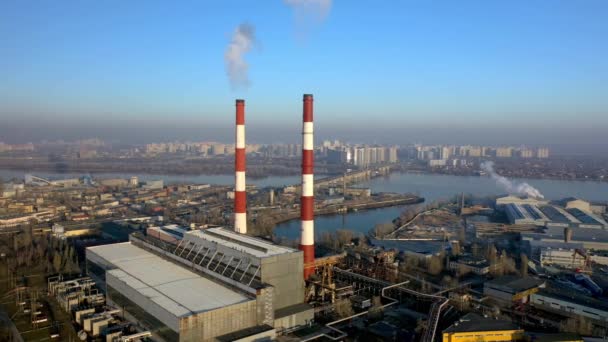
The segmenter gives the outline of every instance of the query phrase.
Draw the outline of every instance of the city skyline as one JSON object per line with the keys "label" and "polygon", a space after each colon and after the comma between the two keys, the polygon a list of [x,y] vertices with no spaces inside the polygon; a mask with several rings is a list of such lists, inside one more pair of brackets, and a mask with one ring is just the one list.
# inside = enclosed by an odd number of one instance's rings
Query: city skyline
{"label": "city skyline", "polygon": [[[326,7],[298,10],[294,2],[276,1],[258,5],[235,1],[219,4],[183,3],[179,5],[141,4],[96,5],[92,4],[10,3],[2,4],[0,34],[4,44],[0,72],[5,76],[0,91],[3,140],[15,143],[64,137],[68,140],[96,136],[106,139],[132,143],[155,140],[213,140],[232,135],[231,116],[234,98],[244,98],[248,101],[249,140],[264,143],[286,141],[299,131],[298,93],[314,92],[320,137],[383,143],[414,142],[551,145],[567,141],[606,147],[606,88],[608,71],[607,49],[601,41],[608,31],[608,25],[602,18],[606,5],[601,1],[579,4],[550,2],[495,4],[476,2],[418,6],[388,3],[371,7],[363,3],[314,2]],[[255,39],[243,57],[248,67],[249,86],[232,86],[225,71],[225,57],[236,30],[244,22],[255,28]]]}

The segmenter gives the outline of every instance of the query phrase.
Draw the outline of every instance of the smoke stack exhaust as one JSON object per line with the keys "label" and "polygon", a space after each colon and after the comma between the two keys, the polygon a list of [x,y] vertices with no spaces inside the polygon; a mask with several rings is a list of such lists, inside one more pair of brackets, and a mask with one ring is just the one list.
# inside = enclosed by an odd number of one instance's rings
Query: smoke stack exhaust
{"label": "smoke stack exhaust", "polygon": [[234,208],[234,228],[236,232],[244,234],[247,232],[246,201],[246,156],[245,133],[245,101],[241,99],[236,99],[236,125],[235,158],[235,185]]}
{"label": "smoke stack exhaust", "polygon": [[304,278],[307,279],[314,271],[312,264],[315,260],[314,241],[314,151],[313,124],[313,95],[309,94],[304,94],[303,99],[303,118],[302,141],[302,181],[301,210],[301,235],[300,250],[302,250],[304,255]]}

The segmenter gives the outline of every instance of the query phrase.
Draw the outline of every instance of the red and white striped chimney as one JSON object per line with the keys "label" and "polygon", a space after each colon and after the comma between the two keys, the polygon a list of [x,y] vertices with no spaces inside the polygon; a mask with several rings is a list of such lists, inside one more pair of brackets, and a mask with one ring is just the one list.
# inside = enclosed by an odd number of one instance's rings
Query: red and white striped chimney
{"label": "red and white striped chimney", "polygon": [[304,278],[307,279],[314,271],[314,266],[310,265],[315,261],[314,240],[314,150],[313,127],[313,95],[309,94],[304,94],[303,99],[303,118],[302,141],[302,184],[301,207],[301,235],[300,250],[302,250],[304,255]]}
{"label": "red and white striped chimney", "polygon": [[244,234],[247,232],[246,201],[246,156],[245,133],[245,101],[241,99],[236,99],[236,125],[235,160],[235,183],[234,206],[234,228],[236,232]]}

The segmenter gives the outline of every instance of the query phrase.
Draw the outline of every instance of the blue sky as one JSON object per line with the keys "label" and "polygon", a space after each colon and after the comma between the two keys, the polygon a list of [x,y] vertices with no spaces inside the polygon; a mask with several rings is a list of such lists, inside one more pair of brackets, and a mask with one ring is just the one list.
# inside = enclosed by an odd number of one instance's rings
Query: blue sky
{"label": "blue sky", "polygon": [[[302,93],[314,93],[317,125],[324,136],[383,141],[385,131],[395,136],[403,132],[402,140],[421,140],[445,133],[461,140],[481,129],[499,133],[526,126],[522,133],[541,130],[537,143],[558,143],[565,133],[575,136],[573,129],[591,143],[605,138],[608,117],[608,1],[333,1],[328,16],[309,25],[305,35],[296,23],[293,9],[280,0],[248,1],[0,1],[0,116],[26,136],[36,123],[53,128],[56,136],[85,134],[122,139],[105,131],[138,122],[137,130],[167,128],[167,136],[158,136],[157,141],[180,137],[179,129],[191,129],[182,138],[206,138],[225,130],[229,142],[235,97],[247,99],[247,122],[254,140],[269,140],[263,128],[298,130]],[[243,21],[255,25],[258,44],[246,57],[251,85],[246,89],[233,89],[227,79],[223,57],[234,29]],[[9,140],[16,130],[7,131],[0,131]]]}

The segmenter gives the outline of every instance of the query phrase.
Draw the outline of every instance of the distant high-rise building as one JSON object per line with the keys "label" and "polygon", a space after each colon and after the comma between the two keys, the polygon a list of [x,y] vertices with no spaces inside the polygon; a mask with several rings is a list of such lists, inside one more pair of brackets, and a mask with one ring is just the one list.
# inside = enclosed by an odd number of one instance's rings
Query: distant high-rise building
{"label": "distant high-rise building", "polygon": [[471,157],[480,157],[483,155],[482,152],[482,148],[478,146],[470,146],[468,149],[468,156]]}
{"label": "distant high-rise building", "polygon": [[369,163],[368,157],[366,151],[367,150],[363,147],[358,147],[354,149],[354,165],[359,166],[367,166]]}
{"label": "distant high-rise building", "polygon": [[221,155],[225,154],[225,146],[226,145],[217,143],[212,145],[211,146],[211,154],[214,155]]}
{"label": "distant high-rise building", "polygon": [[392,146],[388,148],[388,162],[391,163],[397,163],[398,161],[398,147],[396,146]]}
{"label": "distant high-rise building", "polygon": [[445,160],[450,158],[452,154],[451,152],[451,148],[447,146],[444,146],[440,148],[440,154],[439,158]]}
{"label": "distant high-rise building", "polygon": [[549,149],[547,148],[538,148],[537,151],[537,158],[549,158]]}
{"label": "distant high-rise building", "polygon": [[503,158],[509,158],[513,156],[513,149],[510,147],[498,147],[500,148],[496,148],[496,157]]}
{"label": "distant high-rise building", "polygon": [[533,158],[534,156],[534,151],[530,149],[526,148],[521,148],[519,151],[519,156],[522,158]]}

